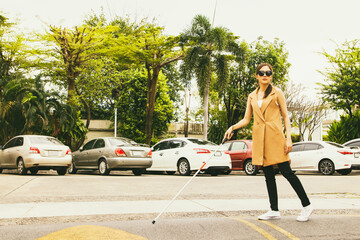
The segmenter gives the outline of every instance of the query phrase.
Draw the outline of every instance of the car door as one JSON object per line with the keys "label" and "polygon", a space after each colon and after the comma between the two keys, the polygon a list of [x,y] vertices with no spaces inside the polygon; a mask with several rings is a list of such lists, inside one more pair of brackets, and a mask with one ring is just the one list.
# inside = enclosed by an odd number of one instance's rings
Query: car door
{"label": "car door", "polygon": [[151,167],[151,169],[157,170],[161,170],[165,169],[164,162],[165,162],[164,158],[166,157],[166,150],[170,149],[169,148],[169,141],[162,141],[154,146],[152,152],[152,157],[153,163]]}
{"label": "car door", "polygon": [[322,160],[322,153],[323,155],[321,148],[323,148],[320,144],[316,143],[306,143],[304,146],[303,152],[303,156],[301,164],[302,164],[302,168],[309,169],[315,169],[319,168],[317,166],[320,160],[321,158]]}
{"label": "car door", "polygon": [[21,151],[25,149],[22,149],[24,141],[24,138],[22,137],[16,137],[15,140],[14,144],[10,149],[9,147],[8,158],[8,166],[11,167],[16,167],[17,165],[17,159],[23,154],[27,154]]}
{"label": "car door", "polygon": [[291,168],[295,170],[301,168],[302,160],[302,151],[304,147],[304,144],[298,143],[300,144],[294,144],[292,150],[289,154],[291,162]]}
{"label": "car door", "polygon": [[77,166],[88,166],[89,152],[92,148],[96,140],[95,138],[84,145],[80,151],[76,154],[74,158],[75,164]]}
{"label": "car door", "polygon": [[103,152],[105,147],[105,143],[104,139],[100,138],[96,140],[95,144],[94,144],[92,149],[89,150],[88,159],[88,165],[92,167],[97,167],[98,165],[98,160],[102,155],[103,157]]}
{"label": "car door", "polygon": [[185,144],[183,141],[179,140],[170,140],[169,142],[168,149],[165,151],[164,151],[162,159],[162,165],[166,168],[164,169],[172,170],[176,170],[177,166],[177,162],[179,158],[184,157],[184,154],[186,154],[182,152],[182,148]]}
{"label": "car door", "polygon": [[17,142],[17,138],[13,138],[5,144],[2,150],[1,159],[0,159],[2,167],[6,168],[11,166],[10,162],[11,156],[13,152],[13,148],[15,145],[16,140]]}
{"label": "car door", "polygon": [[243,163],[246,157],[247,153],[247,148],[248,148],[245,142],[241,141],[237,141],[233,142],[230,148],[230,153],[232,165],[233,170],[234,169],[242,169],[243,167]]}

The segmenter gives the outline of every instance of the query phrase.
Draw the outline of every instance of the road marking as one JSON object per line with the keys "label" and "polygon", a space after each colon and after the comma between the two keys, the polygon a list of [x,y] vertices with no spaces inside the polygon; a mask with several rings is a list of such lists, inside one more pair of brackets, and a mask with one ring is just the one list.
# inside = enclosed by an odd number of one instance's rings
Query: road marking
{"label": "road marking", "polygon": [[269,222],[263,221],[258,220],[258,221],[271,227],[278,231],[289,238],[290,239],[295,240],[299,240],[299,238],[298,238],[289,232],[281,228],[280,227]]}
{"label": "road marking", "polygon": [[230,218],[234,220],[239,221],[245,224],[256,231],[263,235],[266,239],[272,240],[276,240],[276,238],[272,236],[272,235],[263,229],[252,223],[248,221],[242,219],[236,218]]}
{"label": "road marking", "polygon": [[147,240],[147,238],[133,234],[120,230],[102,226],[90,225],[83,225],[81,226],[77,226],[64,229],[54,232],[42,237],[41,237],[36,240],[65,240],[63,239],[70,240],[96,240],[100,239],[109,240]]}

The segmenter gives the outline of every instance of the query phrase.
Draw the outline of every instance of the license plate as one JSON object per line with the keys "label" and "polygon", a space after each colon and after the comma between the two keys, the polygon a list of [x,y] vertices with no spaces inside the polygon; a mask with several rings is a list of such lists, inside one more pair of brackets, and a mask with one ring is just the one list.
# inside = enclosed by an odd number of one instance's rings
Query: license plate
{"label": "license plate", "polygon": [[142,157],[144,155],[144,151],[132,151],[132,156],[137,157]]}
{"label": "license plate", "polygon": [[219,151],[215,152],[214,156],[221,156],[223,154]]}
{"label": "license plate", "polygon": [[57,151],[48,151],[48,156],[58,156],[59,154],[59,152]]}
{"label": "license plate", "polygon": [[360,153],[354,153],[354,157],[357,158],[359,158],[360,154]]}

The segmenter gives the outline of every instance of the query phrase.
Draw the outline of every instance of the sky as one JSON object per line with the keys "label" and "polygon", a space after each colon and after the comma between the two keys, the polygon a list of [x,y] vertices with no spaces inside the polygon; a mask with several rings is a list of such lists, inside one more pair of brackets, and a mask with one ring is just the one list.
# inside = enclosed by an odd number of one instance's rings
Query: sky
{"label": "sky", "polygon": [[299,1],[289,0],[183,0],[179,1],[173,0],[43,0],[0,0],[0,12],[13,19],[17,18],[22,28],[29,30],[43,31],[47,24],[59,26],[70,27],[81,24],[86,15],[92,11],[99,13],[102,7],[107,17],[122,16],[128,15],[133,20],[138,20],[147,17],[151,19],[155,17],[160,25],[164,27],[167,34],[176,35],[189,27],[194,16],[200,14],[207,16],[212,21],[215,12],[214,26],[222,26],[227,28],[237,36],[249,43],[255,41],[260,35],[266,40],[272,41],[277,38],[284,42],[289,54],[288,60],[291,64],[289,71],[289,77],[292,82],[304,84],[308,96],[316,97],[316,83],[324,83],[324,77],[319,72],[330,66],[327,62],[326,58],[319,53],[323,51],[334,53],[334,49],[345,41],[360,38],[360,22],[359,14],[360,0],[303,0]]}

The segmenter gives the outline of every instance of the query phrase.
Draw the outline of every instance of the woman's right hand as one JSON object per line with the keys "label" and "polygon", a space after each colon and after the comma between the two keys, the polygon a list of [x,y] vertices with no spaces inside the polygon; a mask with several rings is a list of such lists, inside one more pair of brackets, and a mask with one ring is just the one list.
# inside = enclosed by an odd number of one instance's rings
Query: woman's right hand
{"label": "woman's right hand", "polygon": [[231,126],[225,133],[223,140],[223,142],[226,140],[232,139],[231,138],[233,135],[233,127]]}

